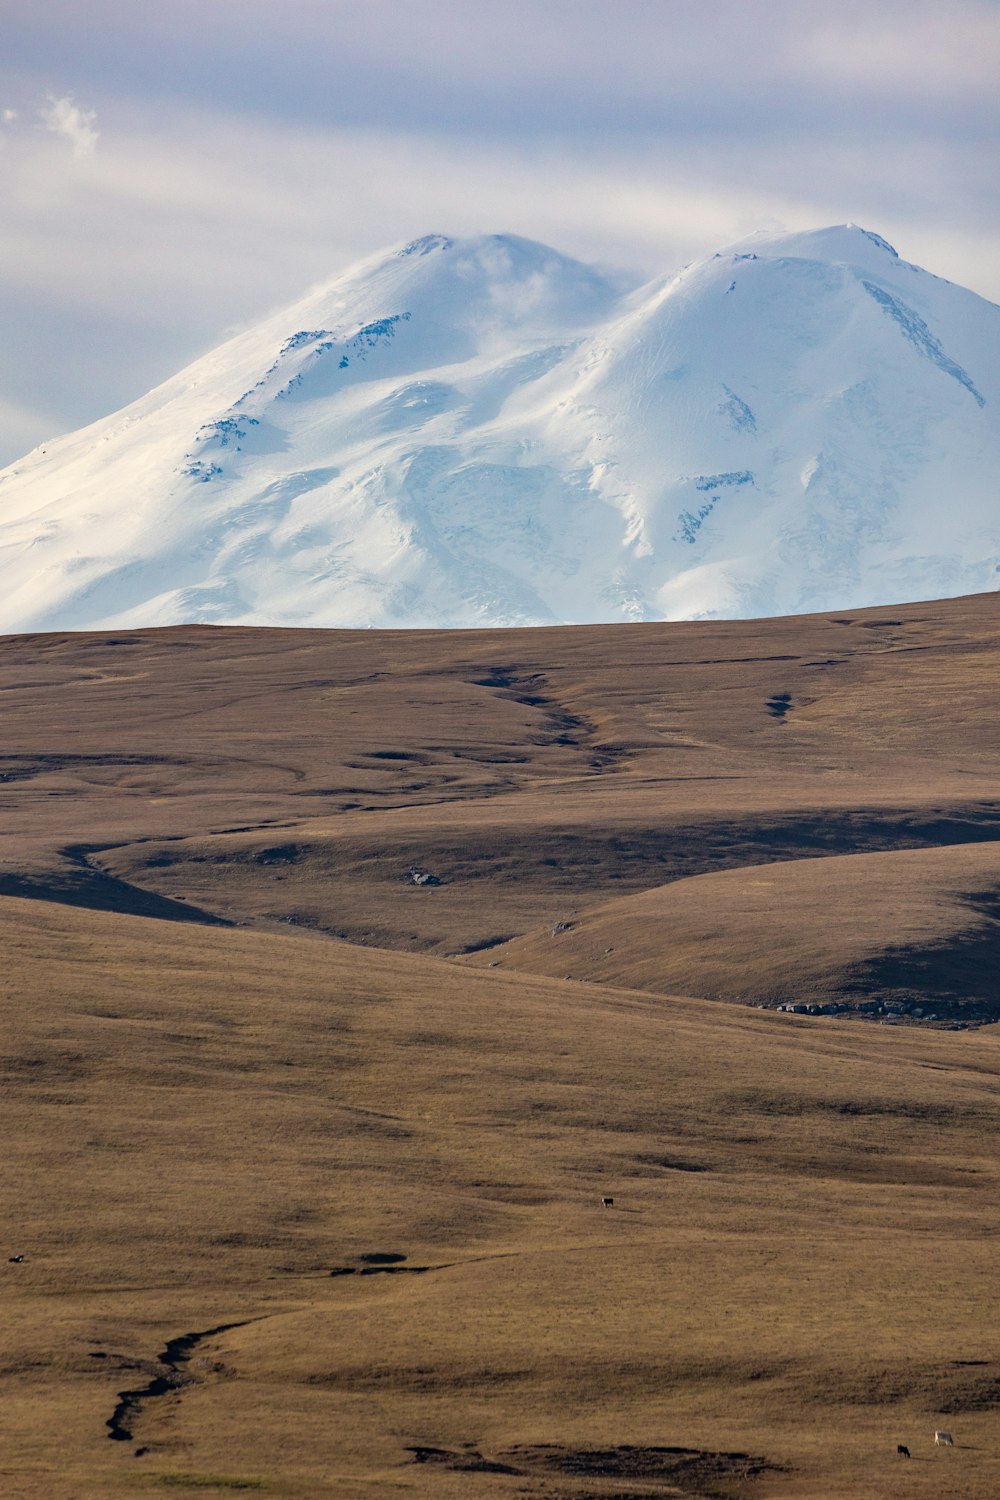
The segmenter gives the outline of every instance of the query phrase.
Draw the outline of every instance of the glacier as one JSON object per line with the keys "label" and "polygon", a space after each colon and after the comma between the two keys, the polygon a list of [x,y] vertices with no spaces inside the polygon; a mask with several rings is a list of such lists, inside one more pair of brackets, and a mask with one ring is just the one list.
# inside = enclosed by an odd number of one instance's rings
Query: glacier
{"label": "glacier", "polygon": [[369,259],[224,344],[122,411],[41,447],[0,472],[0,632],[208,623],[348,627],[468,627],[754,616],[852,608],[996,589],[1000,584],[1000,308],[903,260],[881,236],[848,224],[796,234],[761,234],[642,286],[512,235],[459,239],[434,234]]}

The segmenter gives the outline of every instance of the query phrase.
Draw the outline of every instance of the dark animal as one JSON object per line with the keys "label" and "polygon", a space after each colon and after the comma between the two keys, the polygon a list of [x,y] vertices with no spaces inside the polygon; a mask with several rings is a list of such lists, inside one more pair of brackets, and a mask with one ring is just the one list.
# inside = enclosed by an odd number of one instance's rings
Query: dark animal
{"label": "dark animal", "polygon": [[605,1208],[613,1207],[615,1198],[606,1196],[602,1198],[602,1206]]}
{"label": "dark animal", "polygon": [[908,1459],[911,1457],[908,1447],[902,1444],[898,1444],[896,1452],[898,1457],[902,1457]]}
{"label": "dark animal", "polygon": [[23,1255],[20,1254],[15,1256],[9,1257],[9,1263],[21,1263],[24,1259]]}

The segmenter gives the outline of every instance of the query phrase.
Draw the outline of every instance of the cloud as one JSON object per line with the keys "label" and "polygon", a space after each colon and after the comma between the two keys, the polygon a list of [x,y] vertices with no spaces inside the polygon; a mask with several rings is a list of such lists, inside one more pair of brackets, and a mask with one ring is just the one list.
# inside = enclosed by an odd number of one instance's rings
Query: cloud
{"label": "cloud", "polygon": [[[279,8],[270,0],[172,0],[169,6],[136,5],[133,0],[50,0],[11,12],[15,41],[0,59],[0,94],[18,109],[0,113],[0,196],[6,217],[0,252],[0,388],[65,429],[113,410],[217,343],[233,325],[247,324],[363,255],[426,232],[522,234],[583,258],[659,275],[768,224],[797,229],[853,220],[884,235],[909,259],[995,299],[1000,297],[999,224],[994,143],[1000,112],[991,74],[1000,41],[999,0],[666,0],[572,0],[298,0]],[[1,457],[14,457],[14,439],[0,429]]]}
{"label": "cloud", "polygon": [[46,5],[18,6],[7,51],[27,76],[71,78],[95,100],[143,102],[168,114],[184,102],[302,124],[409,130],[478,131],[518,138],[569,131],[603,137],[636,129],[728,128],[751,132],[761,122],[836,121],[847,105],[887,129],[908,130],[930,103],[948,113],[990,112],[994,108],[999,9],[992,0],[786,0],[631,0],[617,7],[601,0],[375,0],[298,0],[280,7],[267,0],[171,0],[170,5],[136,5],[134,0],[46,0]]}
{"label": "cloud", "polygon": [[10,124],[17,120],[18,116],[18,110],[8,107],[3,109],[2,114],[0,118],[4,124]]}
{"label": "cloud", "polygon": [[61,136],[70,143],[74,159],[83,159],[94,154],[99,133],[94,127],[96,111],[81,109],[69,95],[58,97],[49,94],[45,103],[39,110],[39,115],[47,129]]}
{"label": "cloud", "polygon": [[786,56],[806,71],[835,85],[874,91],[882,98],[909,95],[925,103],[950,98],[968,105],[979,99],[995,103],[998,59],[1000,55],[1000,8],[980,0],[949,0],[948,6],[920,4],[907,5],[905,18],[893,10],[851,9],[848,15],[826,14],[811,27],[798,29],[789,41]]}

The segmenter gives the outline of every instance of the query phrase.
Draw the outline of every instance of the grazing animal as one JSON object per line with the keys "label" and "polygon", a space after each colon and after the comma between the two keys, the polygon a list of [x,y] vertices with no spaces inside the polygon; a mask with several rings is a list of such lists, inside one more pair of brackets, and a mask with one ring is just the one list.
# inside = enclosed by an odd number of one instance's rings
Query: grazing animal
{"label": "grazing animal", "polygon": [[941,1430],[936,1430],[934,1436],[934,1441],[936,1446],[954,1446],[954,1440],[952,1435],[949,1431]]}
{"label": "grazing animal", "polygon": [[9,1257],[9,1263],[13,1263],[18,1264],[23,1262],[24,1258],[25,1257],[21,1254]]}
{"label": "grazing animal", "polygon": [[911,1457],[908,1447],[903,1444],[898,1444],[896,1452],[898,1457],[903,1457],[907,1459]]}
{"label": "grazing animal", "polygon": [[614,1206],[614,1198],[612,1197],[606,1196],[601,1198],[603,1208],[610,1208]]}

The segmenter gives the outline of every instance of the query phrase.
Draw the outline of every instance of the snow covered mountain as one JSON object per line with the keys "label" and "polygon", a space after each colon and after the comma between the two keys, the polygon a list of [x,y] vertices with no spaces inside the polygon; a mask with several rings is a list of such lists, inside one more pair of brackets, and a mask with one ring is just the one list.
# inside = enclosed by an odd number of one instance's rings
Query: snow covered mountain
{"label": "snow covered mountain", "polygon": [[537,244],[505,235],[465,241],[433,235],[361,265],[231,341],[121,412],[41,448],[0,473],[0,631],[135,626],[196,621],[329,626],[460,626],[756,615],[851,607],[993,589],[1000,583],[1000,308],[903,261],[881,237],[851,225],[798,234],[761,236],[637,289]]}

